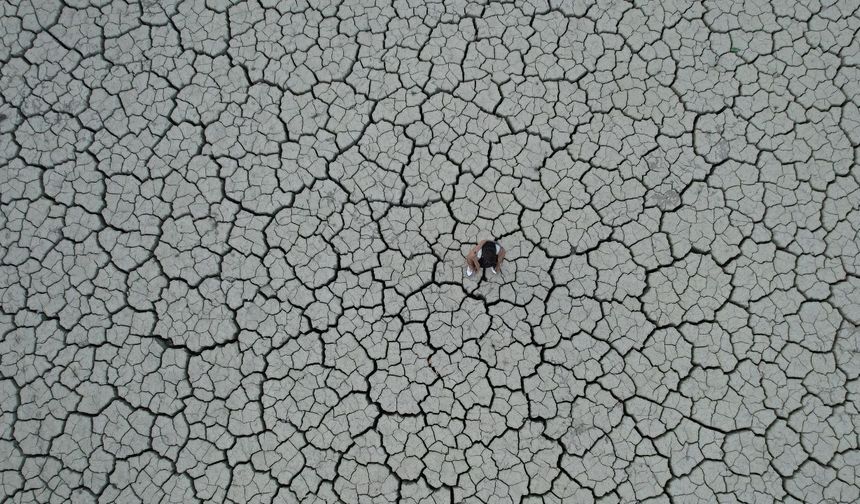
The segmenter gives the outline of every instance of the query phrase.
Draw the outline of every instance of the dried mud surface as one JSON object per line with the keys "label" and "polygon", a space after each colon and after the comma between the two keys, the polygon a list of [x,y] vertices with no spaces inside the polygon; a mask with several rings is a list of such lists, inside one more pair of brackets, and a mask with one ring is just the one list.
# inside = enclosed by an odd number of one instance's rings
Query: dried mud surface
{"label": "dried mud surface", "polygon": [[[857,503],[860,466],[860,166],[860,5],[855,1],[596,1],[491,3],[454,1],[0,0],[0,501],[14,503],[576,503]],[[509,252],[502,274],[463,278],[463,254],[481,238],[498,238]]]}

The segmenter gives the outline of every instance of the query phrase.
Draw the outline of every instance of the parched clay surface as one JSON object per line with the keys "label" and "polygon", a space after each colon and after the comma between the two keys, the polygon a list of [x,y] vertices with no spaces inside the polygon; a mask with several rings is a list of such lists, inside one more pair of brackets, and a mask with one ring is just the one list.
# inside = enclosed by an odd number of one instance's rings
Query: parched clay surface
{"label": "parched clay surface", "polygon": [[[685,0],[485,2],[405,0],[0,0],[0,501],[12,503],[350,503],[371,504],[584,503],[856,503],[860,498],[860,150],[860,4],[855,0]],[[463,256],[477,240],[497,237],[509,252],[501,275],[463,276]]]}

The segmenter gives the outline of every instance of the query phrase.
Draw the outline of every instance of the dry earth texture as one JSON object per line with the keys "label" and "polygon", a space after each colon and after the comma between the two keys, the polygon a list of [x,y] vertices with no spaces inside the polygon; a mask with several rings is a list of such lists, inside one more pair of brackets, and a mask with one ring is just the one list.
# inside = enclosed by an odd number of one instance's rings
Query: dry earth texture
{"label": "dry earth texture", "polygon": [[[0,0],[0,501],[12,503],[563,503],[856,503],[860,497],[860,164],[860,2],[853,0],[469,2],[464,1]],[[503,274],[463,278],[463,254],[481,238],[498,238],[509,251]]]}

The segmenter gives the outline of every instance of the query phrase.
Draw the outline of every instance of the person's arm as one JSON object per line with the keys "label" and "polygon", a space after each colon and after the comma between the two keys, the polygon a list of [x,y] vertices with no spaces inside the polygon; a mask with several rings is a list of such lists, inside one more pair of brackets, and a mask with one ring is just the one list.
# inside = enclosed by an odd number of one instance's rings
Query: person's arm
{"label": "person's arm", "polygon": [[500,251],[498,255],[497,256],[497,260],[496,269],[501,272],[501,266],[505,256],[506,252],[507,251],[503,248],[505,247],[500,246]]}
{"label": "person's arm", "polygon": [[477,243],[477,244],[470,252],[470,254],[476,257],[477,251],[480,250],[487,241],[488,240],[482,240]]}
{"label": "person's arm", "polygon": [[466,259],[467,267],[473,272],[477,272],[479,269],[479,264],[475,256],[471,253],[466,257]]}

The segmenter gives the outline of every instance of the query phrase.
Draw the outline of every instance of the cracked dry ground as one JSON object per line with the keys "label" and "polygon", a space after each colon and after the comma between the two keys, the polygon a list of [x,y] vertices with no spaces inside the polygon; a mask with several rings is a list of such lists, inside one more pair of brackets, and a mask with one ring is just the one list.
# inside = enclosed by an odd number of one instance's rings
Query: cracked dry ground
{"label": "cracked dry ground", "polygon": [[[394,1],[303,4],[270,0],[0,0],[0,335],[0,500],[5,502],[462,503],[569,503],[858,502],[860,462],[860,149],[860,5],[856,0],[811,2],[574,1],[561,4]],[[509,249],[504,275],[463,279],[463,255],[477,239],[496,237]]]}

